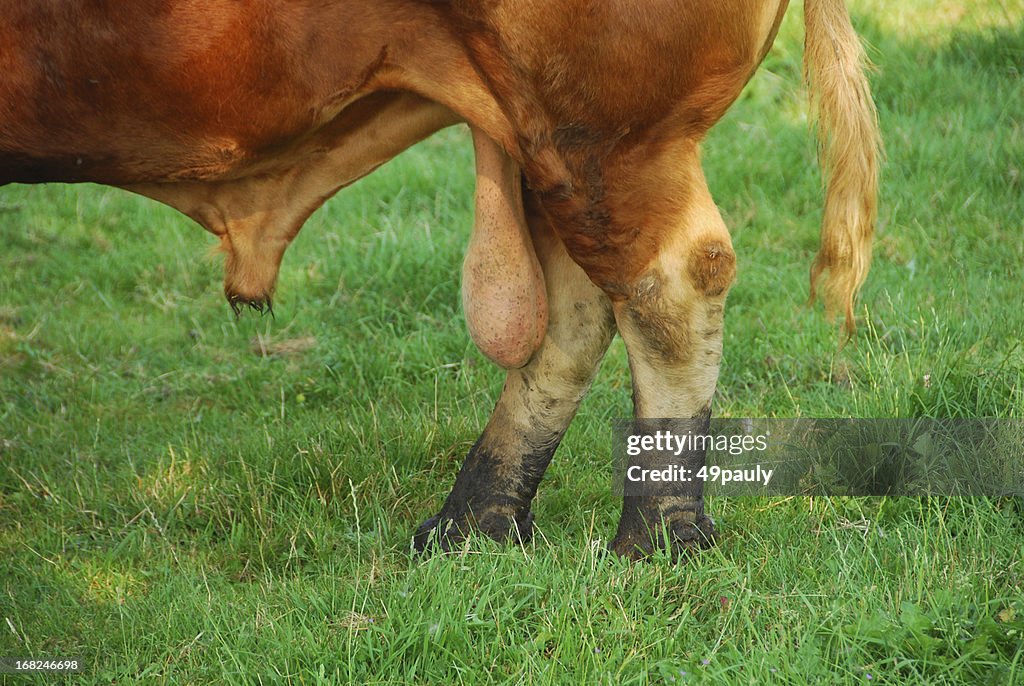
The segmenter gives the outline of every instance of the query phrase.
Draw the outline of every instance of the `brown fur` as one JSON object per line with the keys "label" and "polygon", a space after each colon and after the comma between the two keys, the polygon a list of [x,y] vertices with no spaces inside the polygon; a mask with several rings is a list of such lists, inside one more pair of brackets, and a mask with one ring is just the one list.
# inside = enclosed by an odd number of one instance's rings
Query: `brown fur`
{"label": "brown fur", "polygon": [[698,242],[691,251],[689,258],[689,274],[696,288],[707,296],[718,296],[724,294],[731,285],[735,278],[736,269],[735,264],[735,255],[730,246],[714,239],[704,242]]}
{"label": "brown fur", "polygon": [[[445,3],[387,0],[327,4],[306,0],[283,4],[262,0],[136,3],[130,12],[115,5],[71,4],[49,0],[4,1],[0,43],[6,46],[0,89],[0,181],[96,181],[145,189],[208,225],[190,197],[198,193],[231,225],[240,213],[231,184],[258,176],[287,175],[316,163],[319,152],[344,150],[345,131],[374,116],[370,108],[390,102],[388,96],[365,97],[385,89],[410,90],[455,112],[446,122],[438,116],[434,128],[463,117],[497,142],[519,162],[573,256],[599,285],[611,290],[640,276],[661,249],[671,209],[657,190],[670,185],[685,193],[672,168],[672,149],[695,143],[733,101],[774,39],[785,1],[755,9],[741,0],[682,4],[671,0],[595,4],[580,0],[552,3],[530,0],[456,1]],[[840,0],[808,0],[806,66],[819,113],[829,182],[820,252],[813,269],[814,281],[828,269],[827,300],[852,315],[852,299],[868,268],[877,171],[877,126],[863,74],[863,55]],[[331,194],[433,129],[429,126],[378,148],[372,160],[349,166],[341,183],[323,183],[273,234],[289,241],[306,215]],[[232,260],[243,299],[273,285],[263,273],[275,273],[280,250],[273,248],[260,268],[242,257]],[[291,185],[260,184],[276,207],[290,206]],[[631,218],[630,202],[641,207]]]}

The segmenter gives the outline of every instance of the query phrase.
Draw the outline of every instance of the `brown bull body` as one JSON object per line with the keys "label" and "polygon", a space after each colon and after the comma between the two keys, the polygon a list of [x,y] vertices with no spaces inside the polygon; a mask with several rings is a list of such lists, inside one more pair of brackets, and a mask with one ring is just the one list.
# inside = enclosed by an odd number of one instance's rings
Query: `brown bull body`
{"label": "brown bull body", "polygon": [[[490,423],[468,457],[442,512],[420,527],[419,544],[435,529],[443,547],[475,527],[495,537],[530,533],[530,500],[616,329],[628,346],[637,417],[707,418],[718,373],[724,300],[736,269],[728,233],[707,189],[698,158],[698,142],[740,93],[773,42],[787,1],[565,0],[420,1],[416,0],[160,0],[116,1],[0,0],[0,184],[91,181],[123,187],[171,205],[219,236],[226,256],[225,292],[232,304],[268,305],[284,250],[310,214],[335,193],[429,134],[459,121],[470,124],[477,158],[476,220],[464,267],[463,300],[470,332],[482,351],[510,371]],[[807,58],[818,101],[830,182],[816,274],[829,268],[829,297],[847,310],[867,270],[875,191],[876,129],[860,49],[841,0],[807,0]],[[692,546],[712,535],[699,488],[664,497],[627,498],[613,549],[635,555],[657,544]],[[662,521],[672,540],[652,540],[649,526]]]}

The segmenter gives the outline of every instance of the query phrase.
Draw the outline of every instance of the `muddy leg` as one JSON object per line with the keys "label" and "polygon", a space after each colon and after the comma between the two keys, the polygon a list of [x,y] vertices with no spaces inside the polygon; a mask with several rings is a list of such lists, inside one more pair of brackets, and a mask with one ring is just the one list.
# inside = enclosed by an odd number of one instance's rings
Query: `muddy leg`
{"label": "muddy leg", "polygon": [[531,503],[544,472],[579,405],[615,332],[610,300],[567,255],[560,241],[554,237],[527,201],[529,223],[545,279],[549,310],[548,326],[541,346],[525,366],[508,371],[501,397],[483,433],[469,453],[452,490],[439,513],[419,526],[413,541],[419,551],[433,545],[447,551],[464,539],[473,528],[499,540],[510,538],[528,539],[532,530]]}
{"label": "muddy leg", "polygon": [[[705,434],[721,361],[723,310],[726,293],[735,276],[735,258],[728,233],[704,183],[703,174],[695,166],[689,201],[677,228],[667,233],[656,256],[644,272],[630,283],[614,304],[616,322],[627,347],[632,375],[635,418],[679,418],[695,434]],[[663,484],[659,495],[631,495],[629,483],[617,534],[609,547],[618,554],[638,559],[658,548],[668,547],[674,553],[711,544],[714,534],[713,521],[704,513],[703,482]],[[673,460],[695,473],[705,463],[704,449],[686,452]]]}

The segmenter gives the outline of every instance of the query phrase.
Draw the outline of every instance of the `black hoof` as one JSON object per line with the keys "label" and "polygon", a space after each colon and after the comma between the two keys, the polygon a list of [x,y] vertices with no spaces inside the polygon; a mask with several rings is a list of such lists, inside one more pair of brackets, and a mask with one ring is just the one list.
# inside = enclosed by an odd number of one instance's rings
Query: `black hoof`
{"label": "black hoof", "polygon": [[269,294],[254,298],[248,298],[232,293],[226,293],[226,297],[231,308],[236,318],[240,317],[241,312],[246,306],[262,315],[269,314],[273,319],[274,315],[272,300]]}
{"label": "black hoof", "polygon": [[[635,527],[626,531],[621,530],[609,545],[609,550],[619,556],[633,560],[640,560],[650,557],[658,550],[667,551],[674,561],[685,557],[699,550],[708,548],[715,544],[717,534],[712,518],[703,514],[695,521],[680,520],[669,523],[652,531],[646,527]],[[669,540],[666,546],[666,533]]]}
{"label": "black hoof", "polygon": [[446,519],[443,526],[440,525],[441,521],[440,515],[434,515],[419,525],[413,537],[413,545],[416,551],[421,553],[428,552],[441,552],[446,553],[460,546],[465,539],[465,535],[450,519]]}
{"label": "black hoof", "polygon": [[447,553],[460,549],[471,535],[475,532],[481,533],[498,542],[527,542],[532,538],[533,524],[533,514],[529,510],[514,517],[496,514],[487,514],[474,518],[463,517],[455,519],[439,514],[429,518],[418,527],[413,537],[413,547],[420,553],[438,552]]}

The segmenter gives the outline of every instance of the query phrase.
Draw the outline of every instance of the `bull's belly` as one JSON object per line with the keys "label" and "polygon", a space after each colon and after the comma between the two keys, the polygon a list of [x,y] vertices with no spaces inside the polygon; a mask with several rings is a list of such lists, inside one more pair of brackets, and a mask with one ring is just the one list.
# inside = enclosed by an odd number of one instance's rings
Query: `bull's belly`
{"label": "bull's belly", "polygon": [[113,185],[181,181],[220,181],[245,175],[250,168],[287,154],[336,119],[347,106],[375,90],[374,77],[384,63],[406,4],[373,0],[326,3],[304,0],[282,3],[259,0],[211,0],[198,4],[181,0],[152,3],[68,3],[49,0],[0,0],[0,183],[95,182]]}
{"label": "bull's belly", "polygon": [[[324,137],[325,131],[337,139],[338,123],[351,119],[346,111],[361,94],[354,94],[348,102],[288,101],[224,89],[223,98],[234,101],[233,107],[247,111],[245,119],[210,120],[209,102],[196,95],[164,95],[164,102],[148,101],[148,112],[90,102],[82,96],[53,101],[45,118],[25,105],[0,114],[0,183],[91,182],[119,186],[144,183],[201,182],[221,182],[300,163],[302,155],[310,153],[309,141]],[[364,106],[355,107],[361,119],[366,119]],[[329,144],[317,139],[314,151]]]}

